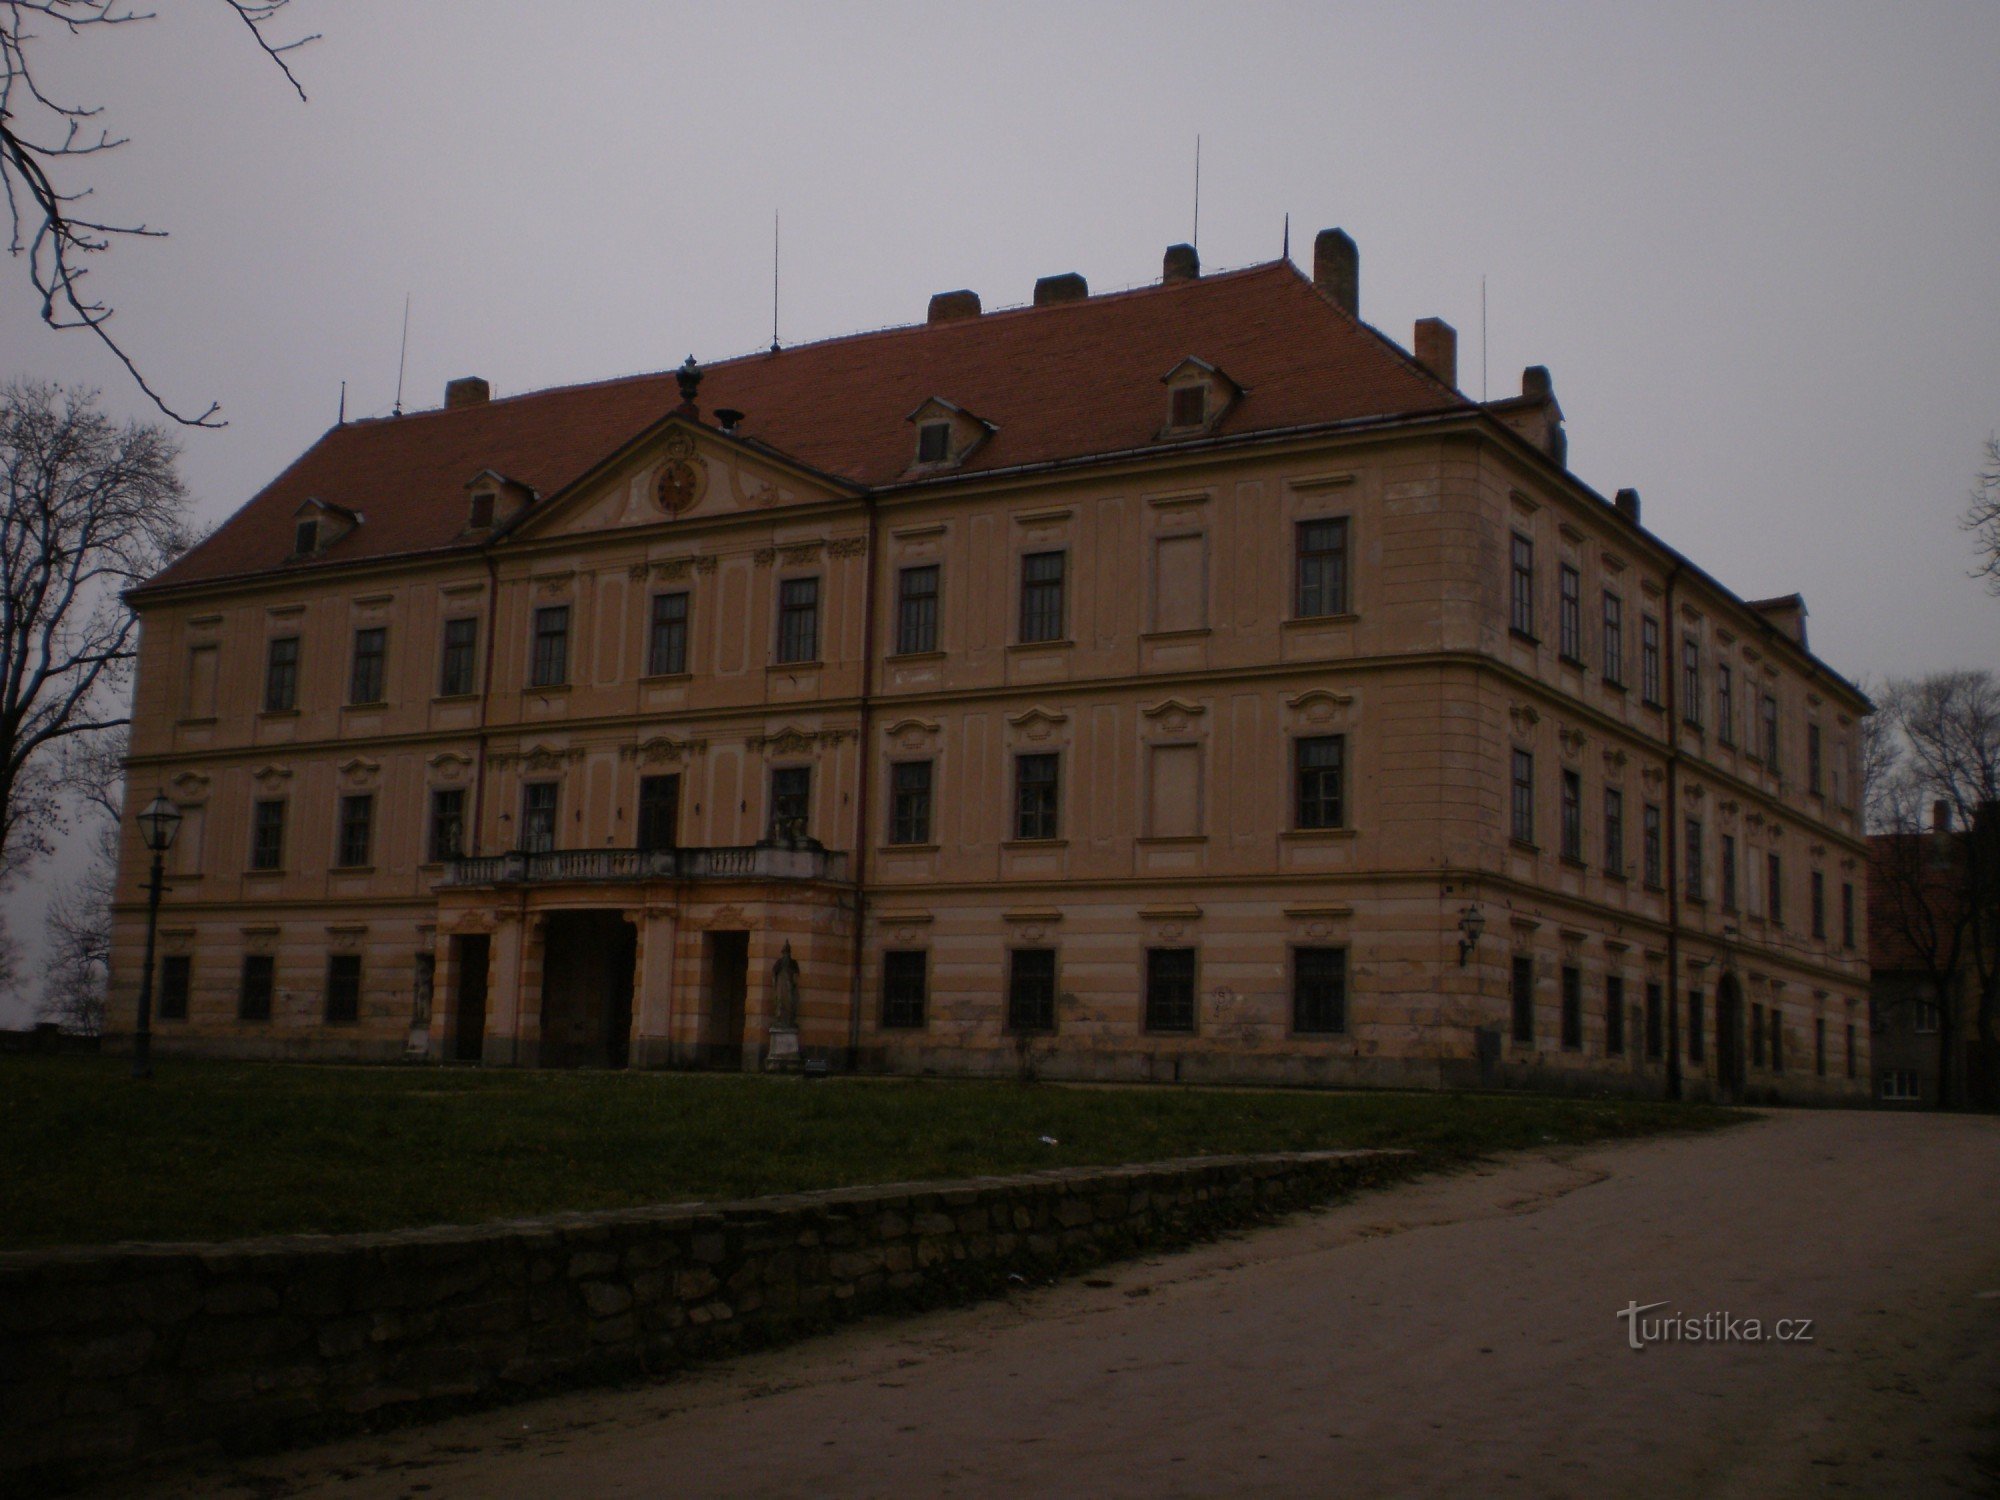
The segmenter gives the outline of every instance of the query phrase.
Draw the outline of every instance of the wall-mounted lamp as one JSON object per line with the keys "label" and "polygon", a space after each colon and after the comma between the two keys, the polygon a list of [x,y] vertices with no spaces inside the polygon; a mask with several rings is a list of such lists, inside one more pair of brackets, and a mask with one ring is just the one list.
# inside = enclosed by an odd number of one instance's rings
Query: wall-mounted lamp
{"label": "wall-mounted lamp", "polygon": [[1461,936],[1458,947],[1460,967],[1465,967],[1483,932],[1485,920],[1477,905],[1469,905],[1461,911],[1458,926]]}

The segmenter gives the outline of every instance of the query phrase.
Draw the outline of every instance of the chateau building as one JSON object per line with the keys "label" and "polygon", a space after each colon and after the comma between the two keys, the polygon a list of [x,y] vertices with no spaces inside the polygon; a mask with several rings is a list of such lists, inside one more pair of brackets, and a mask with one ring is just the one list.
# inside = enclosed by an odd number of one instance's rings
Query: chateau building
{"label": "chateau building", "polygon": [[[1867,1097],[1866,857],[1856,815],[1861,695],[1809,652],[1801,600],[1743,601],[1642,527],[1636,493],[1605,500],[1566,468],[1562,410],[1539,366],[1510,398],[1478,403],[1457,389],[1452,328],[1426,318],[1407,351],[1359,319],[1354,244],[1326,230],[1307,278],[1287,260],[1211,276],[1176,245],[1156,286],[1095,297],[1074,274],[1037,282],[1032,305],[988,314],[970,291],[934,296],[925,323],[656,374],[494,400],[480,379],[452,381],[441,410],[336,426],[206,541],[131,596],[144,621],[128,782],[134,808],[161,788],[186,812],[159,920],[155,1045],[244,1056],[433,1057],[492,1065],[764,1066],[793,991],[803,1056],[880,1071],[1545,1088]],[[146,914],[136,898],[117,911],[112,1029],[133,1028]],[[132,835],[121,889],[141,891],[148,857]]]}

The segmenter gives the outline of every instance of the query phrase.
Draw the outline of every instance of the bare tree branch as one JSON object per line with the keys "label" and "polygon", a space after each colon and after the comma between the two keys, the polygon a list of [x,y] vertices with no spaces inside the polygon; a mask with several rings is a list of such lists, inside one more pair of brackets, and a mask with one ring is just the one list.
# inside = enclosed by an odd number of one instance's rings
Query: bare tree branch
{"label": "bare tree branch", "polygon": [[1979,563],[1971,576],[1984,579],[1990,592],[2000,595],[2000,435],[1989,437],[1986,444],[1986,461],[1982,467],[1961,523],[1963,529],[1973,534]]}
{"label": "bare tree branch", "polygon": [[[89,258],[109,251],[121,239],[163,237],[163,230],[87,216],[79,206],[94,190],[76,185],[70,170],[78,159],[117,149],[127,141],[95,124],[103,108],[67,100],[44,91],[35,72],[38,23],[76,38],[100,29],[154,19],[153,13],[133,10],[117,0],[0,0],[0,179],[9,218],[9,254],[26,261],[29,278],[41,302],[41,319],[54,330],[86,330],[101,342],[160,412],[185,426],[224,426],[216,402],[192,417],[175,408],[146,379],[133,358],[108,328],[114,309],[84,290]],[[278,43],[267,30],[291,0],[224,0],[303,101],[306,96],[286,57],[317,38],[316,34]]]}
{"label": "bare tree branch", "polygon": [[26,382],[0,387],[0,880],[33,862],[63,825],[63,795],[70,792],[111,812],[116,778],[105,738],[125,722],[123,691],[129,680],[137,620],[122,599],[122,589],[151,575],[189,544],[186,494],[175,470],[178,448],[161,427],[113,424],[95,407],[96,393]]}

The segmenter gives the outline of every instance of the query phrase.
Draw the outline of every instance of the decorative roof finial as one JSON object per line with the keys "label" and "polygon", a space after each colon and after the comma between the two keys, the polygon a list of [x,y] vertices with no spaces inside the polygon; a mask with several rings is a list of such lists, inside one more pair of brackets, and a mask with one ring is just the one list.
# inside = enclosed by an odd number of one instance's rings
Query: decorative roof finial
{"label": "decorative roof finial", "polygon": [[689,354],[684,362],[675,372],[683,404],[692,407],[696,404],[698,391],[704,372],[693,355]]}

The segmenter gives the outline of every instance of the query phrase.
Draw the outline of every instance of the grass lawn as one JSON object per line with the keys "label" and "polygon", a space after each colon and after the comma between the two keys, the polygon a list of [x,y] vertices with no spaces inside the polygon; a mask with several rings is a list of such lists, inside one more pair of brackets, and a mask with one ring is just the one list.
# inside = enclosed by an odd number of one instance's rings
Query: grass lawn
{"label": "grass lawn", "polygon": [[0,1057],[0,1248],[121,1241],[215,1239],[294,1231],[359,1231],[678,1201],[717,1200],[810,1188],[1251,1151],[1366,1146],[1412,1147],[1427,1167],[1448,1166],[1507,1148],[1714,1127],[1745,1116],[1713,1107],[1515,1096],[1089,1088],[997,1082],[768,1078],[722,1075],[352,1067],[159,1060],[154,1080],[135,1084],[122,1058]]}

